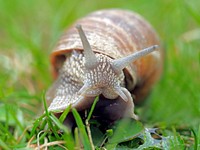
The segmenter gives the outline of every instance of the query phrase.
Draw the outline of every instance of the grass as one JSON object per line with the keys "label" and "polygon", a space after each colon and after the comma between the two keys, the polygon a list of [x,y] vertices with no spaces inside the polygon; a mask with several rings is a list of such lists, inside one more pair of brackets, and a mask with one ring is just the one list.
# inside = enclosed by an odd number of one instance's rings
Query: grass
{"label": "grass", "polygon": [[[8,1],[0,0],[0,107],[0,149],[30,149],[39,145],[44,148],[49,144],[49,149],[70,149],[82,147],[82,144],[89,149],[92,149],[91,142],[97,150],[102,146],[106,147],[109,149],[115,147],[119,148],[158,149],[162,146],[166,149],[199,149],[200,139],[200,93],[199,91],[200,83],[199,79],[200,75],[200,16],[199,12],[200,2],[193,0],[189,1],[175,0],[152,1],[140,0],[97,1],[99,0],[90,1],[82,0],[67,1],[59,0],[55,1],[51,0],[45,1],[34,0]],[[49,54],[65,28],[78,18],[79,18],[94,10],[115,7],[129,9],[138,12],[148,20],[154,27],[160,36],[166,51],[164,71],[162,78],[155,87],[150,96],[144,105],[136,108],[136,110],[141,119],[142,123],[131,121],[122,121],[109,129],[106,133],[102,133],[94,124],[90,118],[89,114],[87,127],[83,119],[82,121],[79,115],[74,109],[73,111],[78,127],[74,131],[73,136],[66,126],[62,124],[64,116],[59,119],[52,114],[48,112],[42,115],[43,98],[43,94],[53,81],[50,72]],[[120,126],[130,129],[129,125],[134,127],[131,135],[126,134],[126,129],[120,134]],[[114,143],[110,142],[117,135],[125,135],[125,139],[117,139]],[[159,137],[158,145],[155,145],[155,139],[149,133]],[[155,133],[151,128],[159,128]],[[67,109],[65,115],[69,114]],[[157,133],[162,133],[161,137]]]}

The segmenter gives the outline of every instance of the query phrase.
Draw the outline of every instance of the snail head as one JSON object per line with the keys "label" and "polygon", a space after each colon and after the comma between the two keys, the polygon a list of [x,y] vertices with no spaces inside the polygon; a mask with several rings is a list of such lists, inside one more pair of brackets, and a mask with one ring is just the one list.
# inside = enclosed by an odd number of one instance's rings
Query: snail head
{"label": "snail head", "polygon": [[125,57],[118,59],[114,60],[102,54],[95,54],[92,49],[80,24],[76,26],[83,46],[85,59],[85,75],[84,84],[82,87],[78,92],[78,94],[84,96],[89,97],[93,97],[97,96],[101,94],[105,97],[109,99],[114,99],[118,97],[119,96],[125,101],[132,100],[131,94],[130,93],[127,89],[123,87],[124,81],[123,69],[129,64],[134,61],[154,51],[158,48],[158,45],[154,45],[138,51],[137,52]]}

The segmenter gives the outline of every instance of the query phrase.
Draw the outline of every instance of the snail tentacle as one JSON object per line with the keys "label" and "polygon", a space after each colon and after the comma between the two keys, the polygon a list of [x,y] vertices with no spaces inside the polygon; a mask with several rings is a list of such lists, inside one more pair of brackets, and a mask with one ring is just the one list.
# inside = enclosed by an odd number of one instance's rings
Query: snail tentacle
{"label": "snail tentacle", "polygon": [[149,47],[148,47],[142,50],[136,52],[132,54],[122,58],[116,59],[118,60],[113,60],[112,65],[113,69],[117,72],[119,72],[123,70],[127,65],[136,60],[156,50],[159,46],[158,45],[154,45]]}
{"label": "snail tentacle", "polygon": [[93,52],[88,40],[87,39],[85,34],[83,30],[81,25],[77,24],[79,25],[76,25],[76,30],[77,28],[82,44],[84,49],[85,61],[85,67],[89,69],[92,68],[96,67],[97,63],[97,59],[94,52]]}
{"label": "snail tentacle", "polygon": [[91,87],[89,85],[85,84],[84,84],[80,90],[79,90],[77,94],[81,95],[85,95],[83,94],[87,92],[86,91]]}
{"label": "snail tentacle", "polygon": [[[115,92],[125,101],[128,102],[126,101],[131,100],[129,98],[131,97],[127,97],[127,94],[125,94],[121,87],[117,87],[119,88],[115,88]],[[131,99],[132,101],[132,98]]]}

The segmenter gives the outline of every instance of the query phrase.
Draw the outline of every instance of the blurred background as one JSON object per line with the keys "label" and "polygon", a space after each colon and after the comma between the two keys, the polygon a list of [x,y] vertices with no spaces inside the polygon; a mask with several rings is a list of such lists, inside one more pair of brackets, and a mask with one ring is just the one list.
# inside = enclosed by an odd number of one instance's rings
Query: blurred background
{"label": "blurred background", "polygon": [[200,1],[194,0],[187,1],[181,0],[153,0],[149,1],[145,0],[111,0],[107,1],[93,0],[94,1],[86,0],[48,0],[44,1],[38,0],[22,0],[18,1],[12,0],[0,0],[0,115],[0,121],[6,122],[13,125],[16,121],[20,121],[22,125],[32,120],[41,112],[40,107],[42,107],[42,100],[45,92],[53,81],[50,71],[50,67],[49,54],[62,33],[65,29],[77,19],[95,10],[109,8],[119,8],[131,10],[139,13],[151,23],[159,35],[165,49],[165,63],[163,76],[154,89],[145,104],[136,109],[142,121],[149,125],[189,127],[197,128],[200,122],[200,25]]}

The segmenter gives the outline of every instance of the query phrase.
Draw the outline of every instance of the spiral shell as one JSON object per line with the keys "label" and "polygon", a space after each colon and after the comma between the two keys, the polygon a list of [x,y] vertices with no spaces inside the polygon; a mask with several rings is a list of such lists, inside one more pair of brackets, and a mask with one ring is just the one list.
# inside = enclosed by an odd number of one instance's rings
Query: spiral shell
{"label": "spiral shell", "polygon": [[[161,47],[160,42],[156,33],[149,23],[143,19],[140,15],[130,11],[117,9],[109,9],[107,10],[102,10],[94,12],[85,17],[78,20],[69,28],[67,30],[61,37],[55,48],[51,54],[52,71],[54,78],[58,80],[60,74],[63,73],[61,70],[66,59],[73,56],[75,57],[77,52],[80,58],[82,57],[83,45],[81,41],[80,36],[75,27],[78,23],[82,26],[88,41],[94,53],[99,57],[99,55],[106,55],[109,59],[114,60],[128,56],[150,46],[155,45],[160,45],[159,51],[155,51],[131,63],[123,69],[125,79],[124,84],[125,88],[131,93],[134,98],[134,103],[139,103],[143,101],[150,91],[155,82],[158,80],[162,71],[163,59],[163,51]],[[49,90],[47,94],[47,98],[48,102],[52,105],[63,105],[58,103],[59,101],[52,102],[55,97],[55,92],[60,83],[56,82]],[[77,76],[83,74],[84,70],[84,65],[79,65],[80,72],[73,71],[71,72],[76,72]],[[81,86],[79,85],[76,87],[81,88],[83,81],[82,77],[80,77],[80,82]],[[66,64],[67,68],[71,68],[69,64]],[[86,102],[80,104],[84,106]],[[77,60],[74,57],[72,61]],[[69,104],[74,102],[69,102]],[[132,108],[133,106],[129,107]]]}

